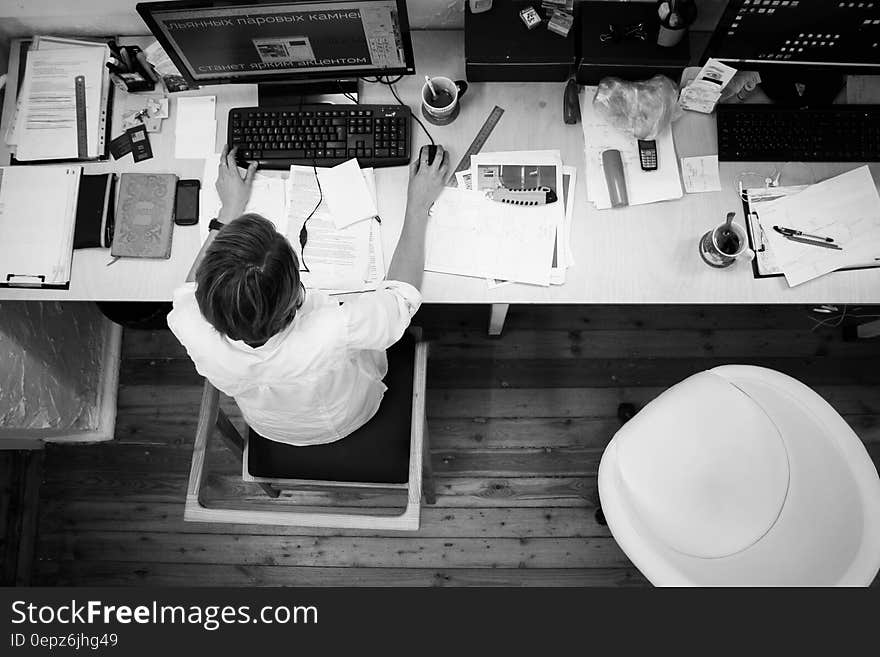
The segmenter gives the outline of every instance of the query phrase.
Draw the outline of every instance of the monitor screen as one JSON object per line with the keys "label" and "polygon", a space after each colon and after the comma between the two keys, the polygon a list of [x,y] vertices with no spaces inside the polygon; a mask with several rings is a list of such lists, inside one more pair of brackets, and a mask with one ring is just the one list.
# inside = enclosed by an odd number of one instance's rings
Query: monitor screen
{"label": "monitor screen", "polygon": [[142,3],[137,6],[139,12],[184,76],[197,84],[224,82],[255,82],[295,78],[310,79],[356,77],[371,75],[394,75],[415,72],[404,0],[362,0],[263,2],[252,0],[248,2],[174,2]]}
{"label": "monitor screen", "polygon": [[715,31],[707,55],[732,64],[784,65],[806,65],[817,68],[842,68],[857,72],[880,65],[880,0],[857,1],[823,0],[730,0]]}

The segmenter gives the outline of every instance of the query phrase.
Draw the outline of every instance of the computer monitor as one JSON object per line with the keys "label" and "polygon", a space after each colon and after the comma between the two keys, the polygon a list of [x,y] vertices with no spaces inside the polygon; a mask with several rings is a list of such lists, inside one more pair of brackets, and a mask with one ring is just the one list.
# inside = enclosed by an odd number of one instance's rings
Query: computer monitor
{"label": "computer monitor", "polygon": [[203,1],[186,0],[181,2],[147,2],[136,5],[138,12],[188,82],[195,85],[230,83],[261,83],[261,104],[269,88],[266,83],[284,83],[295,86],[285,93],[312,93],[318,89],[326,91],[352,90],[351,81],[360,77],[413,74],[415,69],[405,0],[329,0],[319,1],[225,0]]}
{"label": "computer monitor", "polygon": [[845,1],[841,0],[730,0],[708,45],[706,56],[718,59],[740,70],[757,70],[762,76],[762,87],[776,100],[799,104],[823,104],[831,101],[841,86],[845,74],[880,75],[880,0]]}

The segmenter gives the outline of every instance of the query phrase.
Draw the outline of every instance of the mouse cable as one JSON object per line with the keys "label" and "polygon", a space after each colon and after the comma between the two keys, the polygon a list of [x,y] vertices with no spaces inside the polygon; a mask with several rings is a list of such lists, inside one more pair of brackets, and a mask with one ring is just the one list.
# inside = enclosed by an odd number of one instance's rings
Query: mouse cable
{"label": "mouse cable", "polygon": [[[376,76],[375,80],[371,80],[367,78],[362,78],[365,82],[372,83],[380,83],[387,86],[390,90],[395,99],[400,106],[408,107],[401,99],[397,93],[394,85],[404,77],[401,75],[393,80],[390,80],[387,75],[384,80],[380,76]],[[412,112],[412,117],[419,125],[425,133],[429,140],[432,146],[436,145],[433,137],[427,129],[422,121]]]}

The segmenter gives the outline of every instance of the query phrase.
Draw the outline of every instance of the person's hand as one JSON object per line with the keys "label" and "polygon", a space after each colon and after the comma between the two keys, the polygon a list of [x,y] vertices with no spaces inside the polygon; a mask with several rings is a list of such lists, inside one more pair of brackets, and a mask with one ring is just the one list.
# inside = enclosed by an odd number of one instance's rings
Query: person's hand
{"label": "person's hand", "polygon": [[442,190],[449,175],[449,156],[442,146],[437,145],[437,150],[433,162],[428,164],[428,148],[423,146],[419,157],[410,165],[410,176],[407,199],[407,211],[427,212]]}
{"label": "person's hand", "polygon": [[258,165],[254,162],[250,164],[245,174],[241,174],[236,163],[236,148],[229,150],[227,144],[223,150],[218,168],[219,172],[216,183],[216,187],[222,206],[218,219],[227,223],[243,214],[249,200],[254,176]]}

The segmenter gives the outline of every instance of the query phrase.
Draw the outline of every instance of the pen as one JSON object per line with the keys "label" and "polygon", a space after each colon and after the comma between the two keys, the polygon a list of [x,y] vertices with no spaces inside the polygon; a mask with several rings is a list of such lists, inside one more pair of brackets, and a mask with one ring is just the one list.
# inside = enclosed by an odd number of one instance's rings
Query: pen
{"label": "pen", "polygon": [[778,226],[774,226],[774,230],[784,235],[791,236],[797,236],[819,240],[827,242],[834,242],[834,239],[830,237],[824,237],[806,233],[793,229]]}
{"label": "pen", "polygon": [[782,234],[786,239],[800,243],[836,250],[843,250],[840,246],[831,243],[811,240],[787,234]]}

